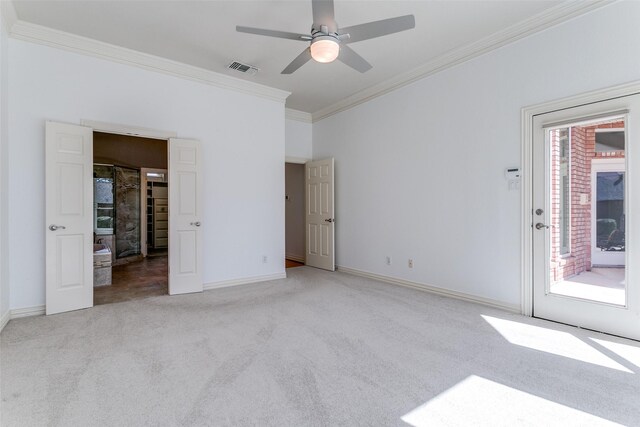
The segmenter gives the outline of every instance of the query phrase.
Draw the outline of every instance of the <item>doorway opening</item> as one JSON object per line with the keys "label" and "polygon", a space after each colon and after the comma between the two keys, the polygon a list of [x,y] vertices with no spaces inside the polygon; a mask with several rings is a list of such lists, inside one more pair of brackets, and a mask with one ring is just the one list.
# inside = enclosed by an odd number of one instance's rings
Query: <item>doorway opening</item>
{"label": "doorway opening", "polygon": [[305,265],[305,165],[298,163],[285,163],[285,268],[291,268]]}
{"label": "doorway opening", "polygon": [[105,304],[168,294],[168,175],[167,140],[138,137],[100,132],[93,132],[94,239],[94,305]]}
{"label": "doorway opening", "polygon": [[570,297],[624,306],[626,302],[625,274],[626,220],[625,176],[626,172],[625,153],[625,117],[614,118],[585,123],[569,124],[547,130],[550,147],[551,218],[550,229],[551,257],[549,266],[550,282],[550,293]]}

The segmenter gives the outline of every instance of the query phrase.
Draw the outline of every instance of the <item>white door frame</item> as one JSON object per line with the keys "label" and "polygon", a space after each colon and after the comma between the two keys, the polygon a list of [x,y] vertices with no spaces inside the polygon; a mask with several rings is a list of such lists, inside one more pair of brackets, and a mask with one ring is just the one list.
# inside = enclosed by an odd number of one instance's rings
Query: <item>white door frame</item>
{"label": "white door frame", "polygon": [[82,119],[80,123],[82,126],[91,127],[94,132],[99,132],[124,135],[154,139],[169,140],[167,139],[178,137],[177,132],[169,131],[157,130],[120,124],[96,121],[86,119]]}
{"label": "white door frame", "polygon": [[532,317],[533,311],[533,186],[533,119],[536,115],[593,103],[630,95],[640,93],[640,81],[590,92],[571,97],[561,99],[526,107],[521,110],[521,166],[522,170],[521,203],[521,314]]}

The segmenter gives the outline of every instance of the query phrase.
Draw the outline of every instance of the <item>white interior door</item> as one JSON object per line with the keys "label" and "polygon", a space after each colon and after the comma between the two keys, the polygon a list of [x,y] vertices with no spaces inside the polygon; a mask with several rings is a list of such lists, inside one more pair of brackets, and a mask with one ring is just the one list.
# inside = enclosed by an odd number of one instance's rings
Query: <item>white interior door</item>
{"label": "white interior door", "polygon": [[201,169],[200,146],[199,141],[173,138],[169,140],[169,289],[171,295],[203,291],[202,271],[201,192]]}
{"label": "white interior door", "polygon": [[93,306],[93,177],[92,171],[93,159],[93,130],[87,127],[51,122],[46,122],[46,131],[45,153],[46,221],[45,229],[46,243],[46,315],[86,308]]}
{"label": "white interior door", "polygon": [[306,265],[333,271],[335,270],[335,251],[334,242],[335,228],[334,205],[334,159],[330,158],[306,163],[305,168],[306,210]]}
{"label": "white interior door", "polygon": [[[533,118],[533,210],[532,215],[533,249],[533,316],[640,340],[640,263],[631,261],[640,259],[640,94],[628,96],[539,115]],[[618,148],[597,142],[597,131],[607,127],[624,128]],[[593,179],[593,173],[599,173],[598,161],[615,158],[622,167],[603,176],[602,185]],[[603,266],[598,264],[598,257],[593,256],[594,246],[600,251],[615,251],[621,265]],[[601,186],[602,195],[598,196],[594,185]]]}

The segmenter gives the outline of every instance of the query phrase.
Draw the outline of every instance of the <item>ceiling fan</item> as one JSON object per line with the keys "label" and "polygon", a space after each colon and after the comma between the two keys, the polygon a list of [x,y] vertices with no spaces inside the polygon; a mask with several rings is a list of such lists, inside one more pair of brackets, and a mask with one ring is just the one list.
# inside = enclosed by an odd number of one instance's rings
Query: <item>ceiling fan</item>
{"label": "ceiling fan", "polygon": [[312,0],[313,22],[310,35],[241,26],[236,26],[236,31],[247,33],[303,41],[310,41],[310,45],[283,70],[281,74],[291,74],[311,59],[324,63],[332,62],[337,59],[363,74],[373,66],[348,46],[349,44],[411,29],[415,27],[415,19],[413,15],[406,15],[343,28],[339,28],[334,18],[334,0]]}

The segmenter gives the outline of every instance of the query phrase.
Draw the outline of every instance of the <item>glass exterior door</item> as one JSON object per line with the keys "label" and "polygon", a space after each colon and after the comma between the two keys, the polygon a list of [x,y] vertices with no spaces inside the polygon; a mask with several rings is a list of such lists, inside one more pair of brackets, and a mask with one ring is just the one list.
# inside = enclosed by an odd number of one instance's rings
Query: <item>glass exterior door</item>
{"label": "glass exterior door", "polygon": [[541,115],[534,118],[534,210],[532,219],[534,284],[533,307],[534,316],[637,339],[640,335],[640,294],[637,284],[633,279],[639,272],[627,261],[638,255],[633,232],[637,234],[638,201],[630,198],[634,191],[631,179],[638,163],[633,135],[640,135],[640,96],[636,95]]}

